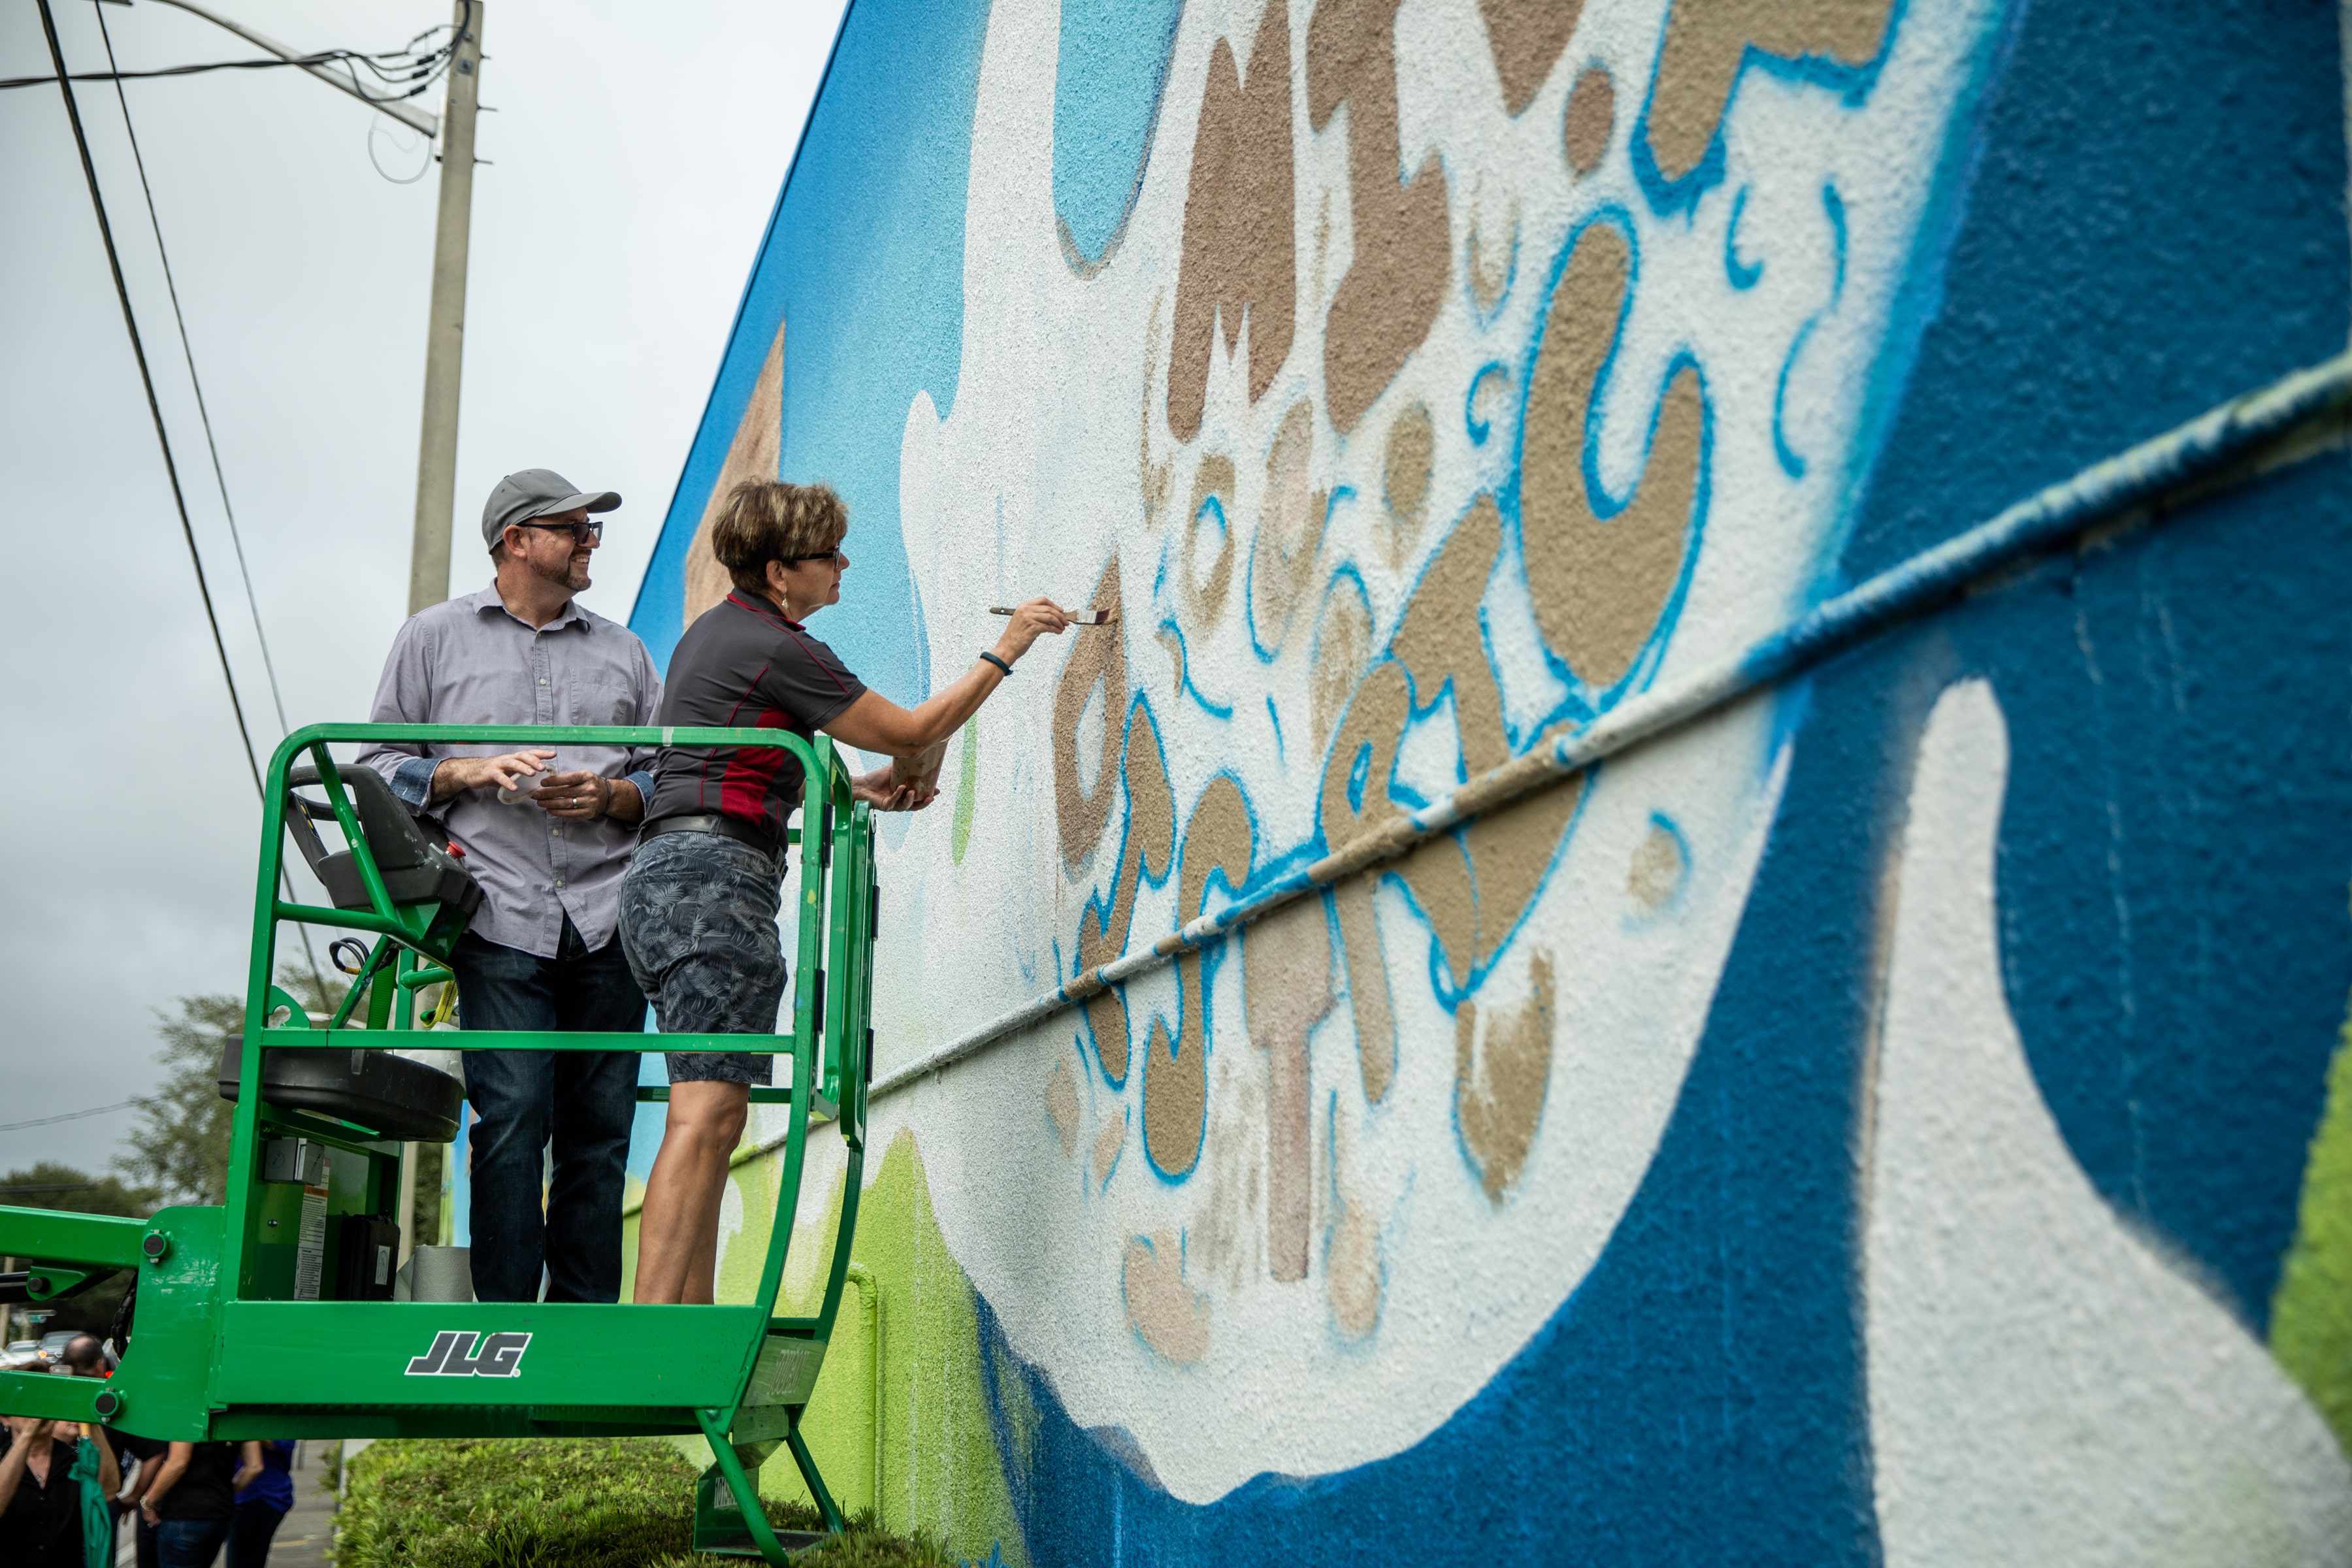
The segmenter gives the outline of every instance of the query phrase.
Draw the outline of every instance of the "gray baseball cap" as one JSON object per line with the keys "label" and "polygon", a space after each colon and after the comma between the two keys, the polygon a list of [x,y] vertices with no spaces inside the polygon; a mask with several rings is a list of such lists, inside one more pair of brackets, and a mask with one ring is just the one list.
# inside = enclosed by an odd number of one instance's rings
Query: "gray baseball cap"
{"label": "gray baseball cap", "polygon": [[594,513],[613,511],[623,503],[616,491],[582,492],[551,469],[535,468],[508,474],[496,484],[483,512],[483,531],[487,547],[496,549],[507,526],[580,509]]}

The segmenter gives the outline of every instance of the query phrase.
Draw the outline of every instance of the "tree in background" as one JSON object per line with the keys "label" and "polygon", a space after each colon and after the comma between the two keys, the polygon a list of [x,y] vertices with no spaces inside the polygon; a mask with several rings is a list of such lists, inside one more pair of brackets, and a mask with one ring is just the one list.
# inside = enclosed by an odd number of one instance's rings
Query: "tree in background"
{"label": "tree in background", "polygon": [[[27,1169],[12,1170],[0,1176],[0,1202],[14,1206],[143,1218],[155,1208],[154,1193],[128,1185],[113,1176],[97,1177],[62,1163],[43,1161]],[[52,1314],[42,1326],[47,1331],[73,1329],[93,1332],[103,1338],[110,1329],[129,1279],[126,1273],[119,1273],[87,1290],[45,1309]]]}
{"label": "tree in background", "polygon": [[[137,1100],[140,1121],[125,1137],[131,1149],[115,1160],[116,1168],[139,1184],[154,1189],[167,1203],[225,1204],[234,1107],[218,1094],[217,1071],[225,1048],[243,1026],[243,999],[233,994],[179,997],[177,1017],[159,1014],[159,1033],[164,1042],[155,1059],[166,1069],[157,1090]],[[418,1242],[438,1241],[442,1147],[421,1147],[415,1207],[405,1222]],[[341,1001],[348,983],[322,985],[307,968],[290,964],[282,968],[278,984],[314,1015],[330,1016]]]}
{"label": "tree in background", "polygon": [[117,1171],[173,1204],[217,1205],[225,1201],[233,1107],[218,1094],[216,1073],[225,1047],[242,1028],[243,1003],[236,996],[219,994],[180,997],[178,1017],[158,1014],[163,1047],[154,1058],[165,1068],[158,1089],[135,1100],[139,1121],[125,1137],[131,1151],[113,1161]]}

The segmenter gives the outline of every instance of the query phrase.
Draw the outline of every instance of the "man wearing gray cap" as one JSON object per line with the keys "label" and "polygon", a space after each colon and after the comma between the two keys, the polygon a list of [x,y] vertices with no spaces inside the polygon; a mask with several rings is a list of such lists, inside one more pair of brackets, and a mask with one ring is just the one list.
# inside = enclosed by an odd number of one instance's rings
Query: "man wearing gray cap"
{"label": "man wearing gray cap", "polygon": [[[616,938],[618,890],[650,784],[651,749],[534,748],[498,754],[489,747],[389,742],[360,753],[413,808],[442,819],[486,895],[454,955],[461,1026],[472,1029],[638,1031],[646,1010]],[[647,651],[632,631],[577,605],[604,524],[590,518],[621,505],[614,492],[582,492],[551,470],[530,468],[501,479],[484,510],[483,531],[496,571],[490,587],[418,612],[397,633],[370,714],[373,722],[594,725],[650,725],[661,689]],[[637,1053],[467,1052],[467,1096],[477,1113],[470,1137],[471,1263],[478,1300],[538,1300],[544,1268],[550,1301],[617,1301],[625,1157],[635,1106]],[[541,1212],[542,1178],[551,1141],[554,1165]]]}

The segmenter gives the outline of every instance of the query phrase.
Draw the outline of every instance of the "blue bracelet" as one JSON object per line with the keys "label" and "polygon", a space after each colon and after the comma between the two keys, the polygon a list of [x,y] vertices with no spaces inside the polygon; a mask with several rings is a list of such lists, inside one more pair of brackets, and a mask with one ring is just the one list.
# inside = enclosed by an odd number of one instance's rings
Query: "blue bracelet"
{"label": "blue bracelet", "polygon": [[982,651],[979,658],[997,667],[1008,679],[1013,671],[1012,666],[991,651]]}

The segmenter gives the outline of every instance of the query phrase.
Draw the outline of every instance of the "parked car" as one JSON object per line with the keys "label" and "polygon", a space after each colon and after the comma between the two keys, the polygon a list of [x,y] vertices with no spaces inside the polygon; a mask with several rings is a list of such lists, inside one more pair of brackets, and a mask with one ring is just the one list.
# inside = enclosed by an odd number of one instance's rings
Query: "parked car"
{"label": "parked car", "polygon": [[36,1364],[39,1360],[39,1341],[23,1340],[8,1342],[4,1352],[0,1351],[0,1369],[16,1370]]}
{"label": "parked car", "polygon": [[38,1342],[38,1352],[46,1361],[53,1363],[59,1361],[66,1345],[80,1335],[81,1331],[74,1329],[47,1332]]}

